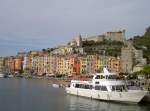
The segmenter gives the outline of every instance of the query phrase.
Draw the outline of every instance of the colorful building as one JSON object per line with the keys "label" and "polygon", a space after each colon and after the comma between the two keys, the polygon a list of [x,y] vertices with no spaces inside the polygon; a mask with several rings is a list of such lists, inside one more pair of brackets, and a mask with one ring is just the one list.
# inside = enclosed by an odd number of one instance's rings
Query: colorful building
{"label": "colorful building", "polygon": [[110,71],[111,72],[116,72],[120,73],[121,71],[121,61],[119,57],[109,57],[108,62],[108,68]]}
{"label": "colorful building", "polygon": [[80,73],[83,74],[88,74],[95,73],[95,69],[96,59],[95,55],[83,55],[85,56],[81,56],[80,59],[80,65],[81,69],[80,67]]}
{"label": "colorful building", "polygon": [[10,73],[15,73],[15,64],[14,57],[12,56],[10,57],[5,57],[4,64],[4,68],[5,72]]}
{"label": "colorful building", "polygon": [[0,57],[0,72],[1,74],[4,70],[4,57]]}
{"label": "colorful building", "polygon": [[23,69],[23,57],[18,57],[14,58],[14,73],[18,74],[21,73],[22,73]]}

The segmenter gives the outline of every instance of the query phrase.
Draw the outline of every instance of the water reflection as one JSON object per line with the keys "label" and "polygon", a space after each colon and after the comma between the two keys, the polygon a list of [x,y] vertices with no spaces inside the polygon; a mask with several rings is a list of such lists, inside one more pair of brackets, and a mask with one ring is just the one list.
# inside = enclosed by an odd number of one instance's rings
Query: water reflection
{"label": "water reflection", "polygon": [[74,111],[148,111],[150,108],[150,106],[149,108],[147,104],[146,107],[143,103],[142,105],[137,104],[139,105],[133,104],[127,104],[119,103],[109,102],[94,100],[89,99],[81,97],[74,96],[70,95],[67,95],[67,100],[68,100],[70,104],[69,106],[69,110]]}

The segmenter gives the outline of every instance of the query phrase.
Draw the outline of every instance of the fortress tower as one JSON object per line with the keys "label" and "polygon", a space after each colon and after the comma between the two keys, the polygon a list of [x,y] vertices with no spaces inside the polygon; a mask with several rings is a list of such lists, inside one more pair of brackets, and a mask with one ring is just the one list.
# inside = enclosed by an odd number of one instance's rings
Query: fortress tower
{"label": "fortress tower", "polygon": [[123,30],[121,31],[107,32],[105,35],[105,39],[113,41],[117,41],[124,42],[125,38],[125,30]]}

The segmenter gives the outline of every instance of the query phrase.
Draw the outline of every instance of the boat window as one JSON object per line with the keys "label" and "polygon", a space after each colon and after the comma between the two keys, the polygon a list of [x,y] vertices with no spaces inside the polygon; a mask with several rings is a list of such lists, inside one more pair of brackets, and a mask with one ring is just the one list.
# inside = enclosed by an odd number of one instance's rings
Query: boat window
{"label": "boat window", "polygon": [[97,79],[101,79],[106,78],[102,75],[98,75],[94,78]]}
{"label": "boat window", "polygon": [[116,90],[118,91],[122,91],[122,86],[116,86]]}
{"label": "boat window", "polygon": [[99,82],[95,82],[95,84],[99,84]]}
{"label": "boat window", "polygon": [[107,91],[107,90],[106,86],[95,86],[95,90]]}
{"label": "boat window", "polygon": [[115,91],[115,86],[112,86],[112,91]]}
{"label": "boat window", "polygon": [[102,86],[101,89],[103,91],[107,91],[107,90],[106,86]]}
{"label": "boat window", "polygon": [[123,85],[118,85],[116,86],[112,86],[112,91],[117,91],[122,92],[124,89],[126,92],[126,87]]}
{"label": "boat window", "polygon": [[92,85],[80,84],[76,84],[75,87],[76,88],[88,89],[92,89]]}
{"label": "boat window", "polygon": [[97,75],[95,79],[100,79],[100,75]]}
{"label": "boat window", "polygon": [[79,88],[79,84],[77,84],[76,83],[75,88]]}
{"label": "boat window", "polygon": [[107,74],[106,79],[116,79],[118,77],[115,75],[110,75],[108,76]]}
{"label": "boat window", "polygon": [[102,75],[101,74],[100,79],[106,78]]}
{"label": "boat window", "polygon": [[100,90],[101,88],[101,86],[95,86],[95,90]]}
{"label": "boat window", "polygon": [[85,87],[83,88],[88,89],[92,89],[92,85],[85,85]]}

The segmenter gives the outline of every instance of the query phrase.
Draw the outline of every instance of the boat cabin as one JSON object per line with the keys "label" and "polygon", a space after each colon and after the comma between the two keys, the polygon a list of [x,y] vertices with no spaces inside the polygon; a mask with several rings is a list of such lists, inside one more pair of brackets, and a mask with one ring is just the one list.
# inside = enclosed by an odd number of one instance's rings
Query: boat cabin
{"label": "boat cabin", "polygon": [[114,85],[110,85],[98,84],[94,84],[89,81],[72,81],[70,87],[74,88],[83,89],[97,90],[102,91],[107,91],[111,92],[114,91],[118,92],[127,91],[127,88],[125,84],[123,84],[119,85],[121,84],[116,85],[118,84]]}
{"label": "boat cabin", "polygon": [[127,87],[126,86],[125,81],[119,79],[118,81],[117,77],[118,79],[118,75],[115,73],[109,73],[105,67],[104,69],[104,73],[98,73],[94,75],[92,81],[83,81],[73,80],[71,81],[71,85],[70,87],[82,89],[100,90],[101,91],[110,91],[108,92],[116,91],[118,92],[127,91]]}

